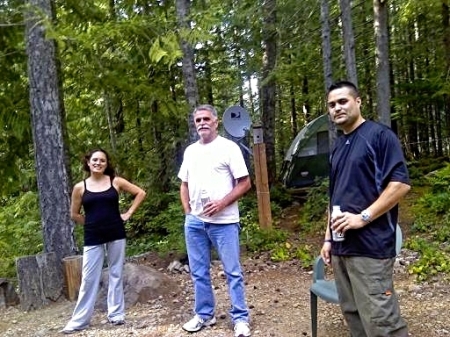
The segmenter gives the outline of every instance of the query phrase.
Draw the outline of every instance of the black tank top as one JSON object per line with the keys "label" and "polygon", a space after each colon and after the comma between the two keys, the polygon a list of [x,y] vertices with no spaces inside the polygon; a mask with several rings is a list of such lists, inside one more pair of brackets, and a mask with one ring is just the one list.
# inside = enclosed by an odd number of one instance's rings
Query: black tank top
{"label": "black tank top", "polygon": [[124,223],[120,215],[119,204],[119,194],[112,184],[112,178],[111,181],[111,186],[108,190],[99,192],[93,192],[86,189],[86,182],[84,179],[84,185],[85,189],[82,198],[82,203],[85,215],[84,236],[84,245],[87,246],[98,245],[117,240],[126,238]]}

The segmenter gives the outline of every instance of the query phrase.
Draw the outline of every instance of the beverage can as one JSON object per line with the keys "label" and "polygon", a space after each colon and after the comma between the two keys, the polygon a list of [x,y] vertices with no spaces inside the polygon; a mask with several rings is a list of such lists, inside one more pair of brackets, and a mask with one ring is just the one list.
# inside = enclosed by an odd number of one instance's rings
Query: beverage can
{"label": "beverage can", "polygon": [[208,193],[204,188],[201,192],[201,201],[202,207],[206,207],[205,206],[210,200],[210,198]]}
{"label": "beverage can", "polygon": [[[332,229],[332,237],[333,241],[338,242],[343,241],[345,240],[345,236],[343,232],[336,232],[336,231]],[[339,205],[333,205],[332,209],[331,218],[332,219],[336,218],[337,216],[343,214]]]}

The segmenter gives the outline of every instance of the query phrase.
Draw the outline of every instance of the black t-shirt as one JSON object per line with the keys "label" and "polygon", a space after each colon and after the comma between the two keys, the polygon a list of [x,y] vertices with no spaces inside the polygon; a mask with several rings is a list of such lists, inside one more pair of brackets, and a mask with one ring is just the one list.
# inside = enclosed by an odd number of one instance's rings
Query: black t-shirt
{"label": "black t-shirt", "polygon": [[[408,172],[400,143],[396,135],[387,126],[371,121],[366,121],[351,133],[339,137],[336,141],[330,156],[331,167],[330,172],[330,205],[340,205],[343,212],[347,211],[352,213],[357,214],[369,207],[379,196],[389,183],[393,181],[409,184]],[[345,241],[332,243],[332,254],[346,256],[362,256],[374,258],[389,258],[395,256],[395,233],[398,216],[398,207],[396,204],[391,210],[360,229],[348,230],[345,234]]]}
{"label": "black t-shirt", "polygon": [[86,189],[86,182],[85,185],[85,190],[82,199],[82,203],[85,213],[84,236],[84,245],[87,246],[98,245],[117,240],[126,238],[125,232],[124,223],[120,215],[119,204],[119,195],[117,191],[113,186],[111,180],[111,186],[108,190],[99,192],[92,192]]}

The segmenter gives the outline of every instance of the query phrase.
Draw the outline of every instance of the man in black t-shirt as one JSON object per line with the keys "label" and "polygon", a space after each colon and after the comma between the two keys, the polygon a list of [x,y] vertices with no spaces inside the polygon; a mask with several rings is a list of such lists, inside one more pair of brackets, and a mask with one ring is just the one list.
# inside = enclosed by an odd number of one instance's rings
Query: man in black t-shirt
{"label": "man in black t-shirt", "polygon": [[[365,120],[360,112],[361,100],[357,88],[352,82],[341,81],[332,85],[328,90],[327,103],[331,119],[344,133],[337,139],[330,154],[330,205],[339,205],[342,211],[341,215],[329,220],[321,253],[325,263],[332,264],[342,311],[350,329],[352,337],[408,337],[407,324],[401,316],[397,296],[394,290],[392,277],[395,258],[395,242],[398,213],[398,202],[410,189],[409,178],[403,153],[397,137],[389,128],[381,124]],[[332,241],[332,230],[344,235],[344,241]]]}

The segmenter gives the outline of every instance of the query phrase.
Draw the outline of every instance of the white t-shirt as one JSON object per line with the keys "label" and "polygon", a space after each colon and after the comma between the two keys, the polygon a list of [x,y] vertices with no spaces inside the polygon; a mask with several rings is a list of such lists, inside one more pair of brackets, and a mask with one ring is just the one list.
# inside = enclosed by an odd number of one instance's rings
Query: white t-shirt
{"label": "white t-shirt", "polygon": [[218,135],[213,141],[207,144],[202,144],[198,141],[188,146],[185,151],[183,162],[179,171],[178,176],[183,182],[187,182],[189,193],[189,201],[191,209],[191,214],[206,222],[222,224],[238,222],[239,218],[238,201],[234,202],[212,217],[207,217],[202,215],[203,209],[201,198],[202,190],[205,191],[211,200],[220,200],[232,190],[235,185],[235,180],[249,175],[242,153],[238,145],[232,141]]}

